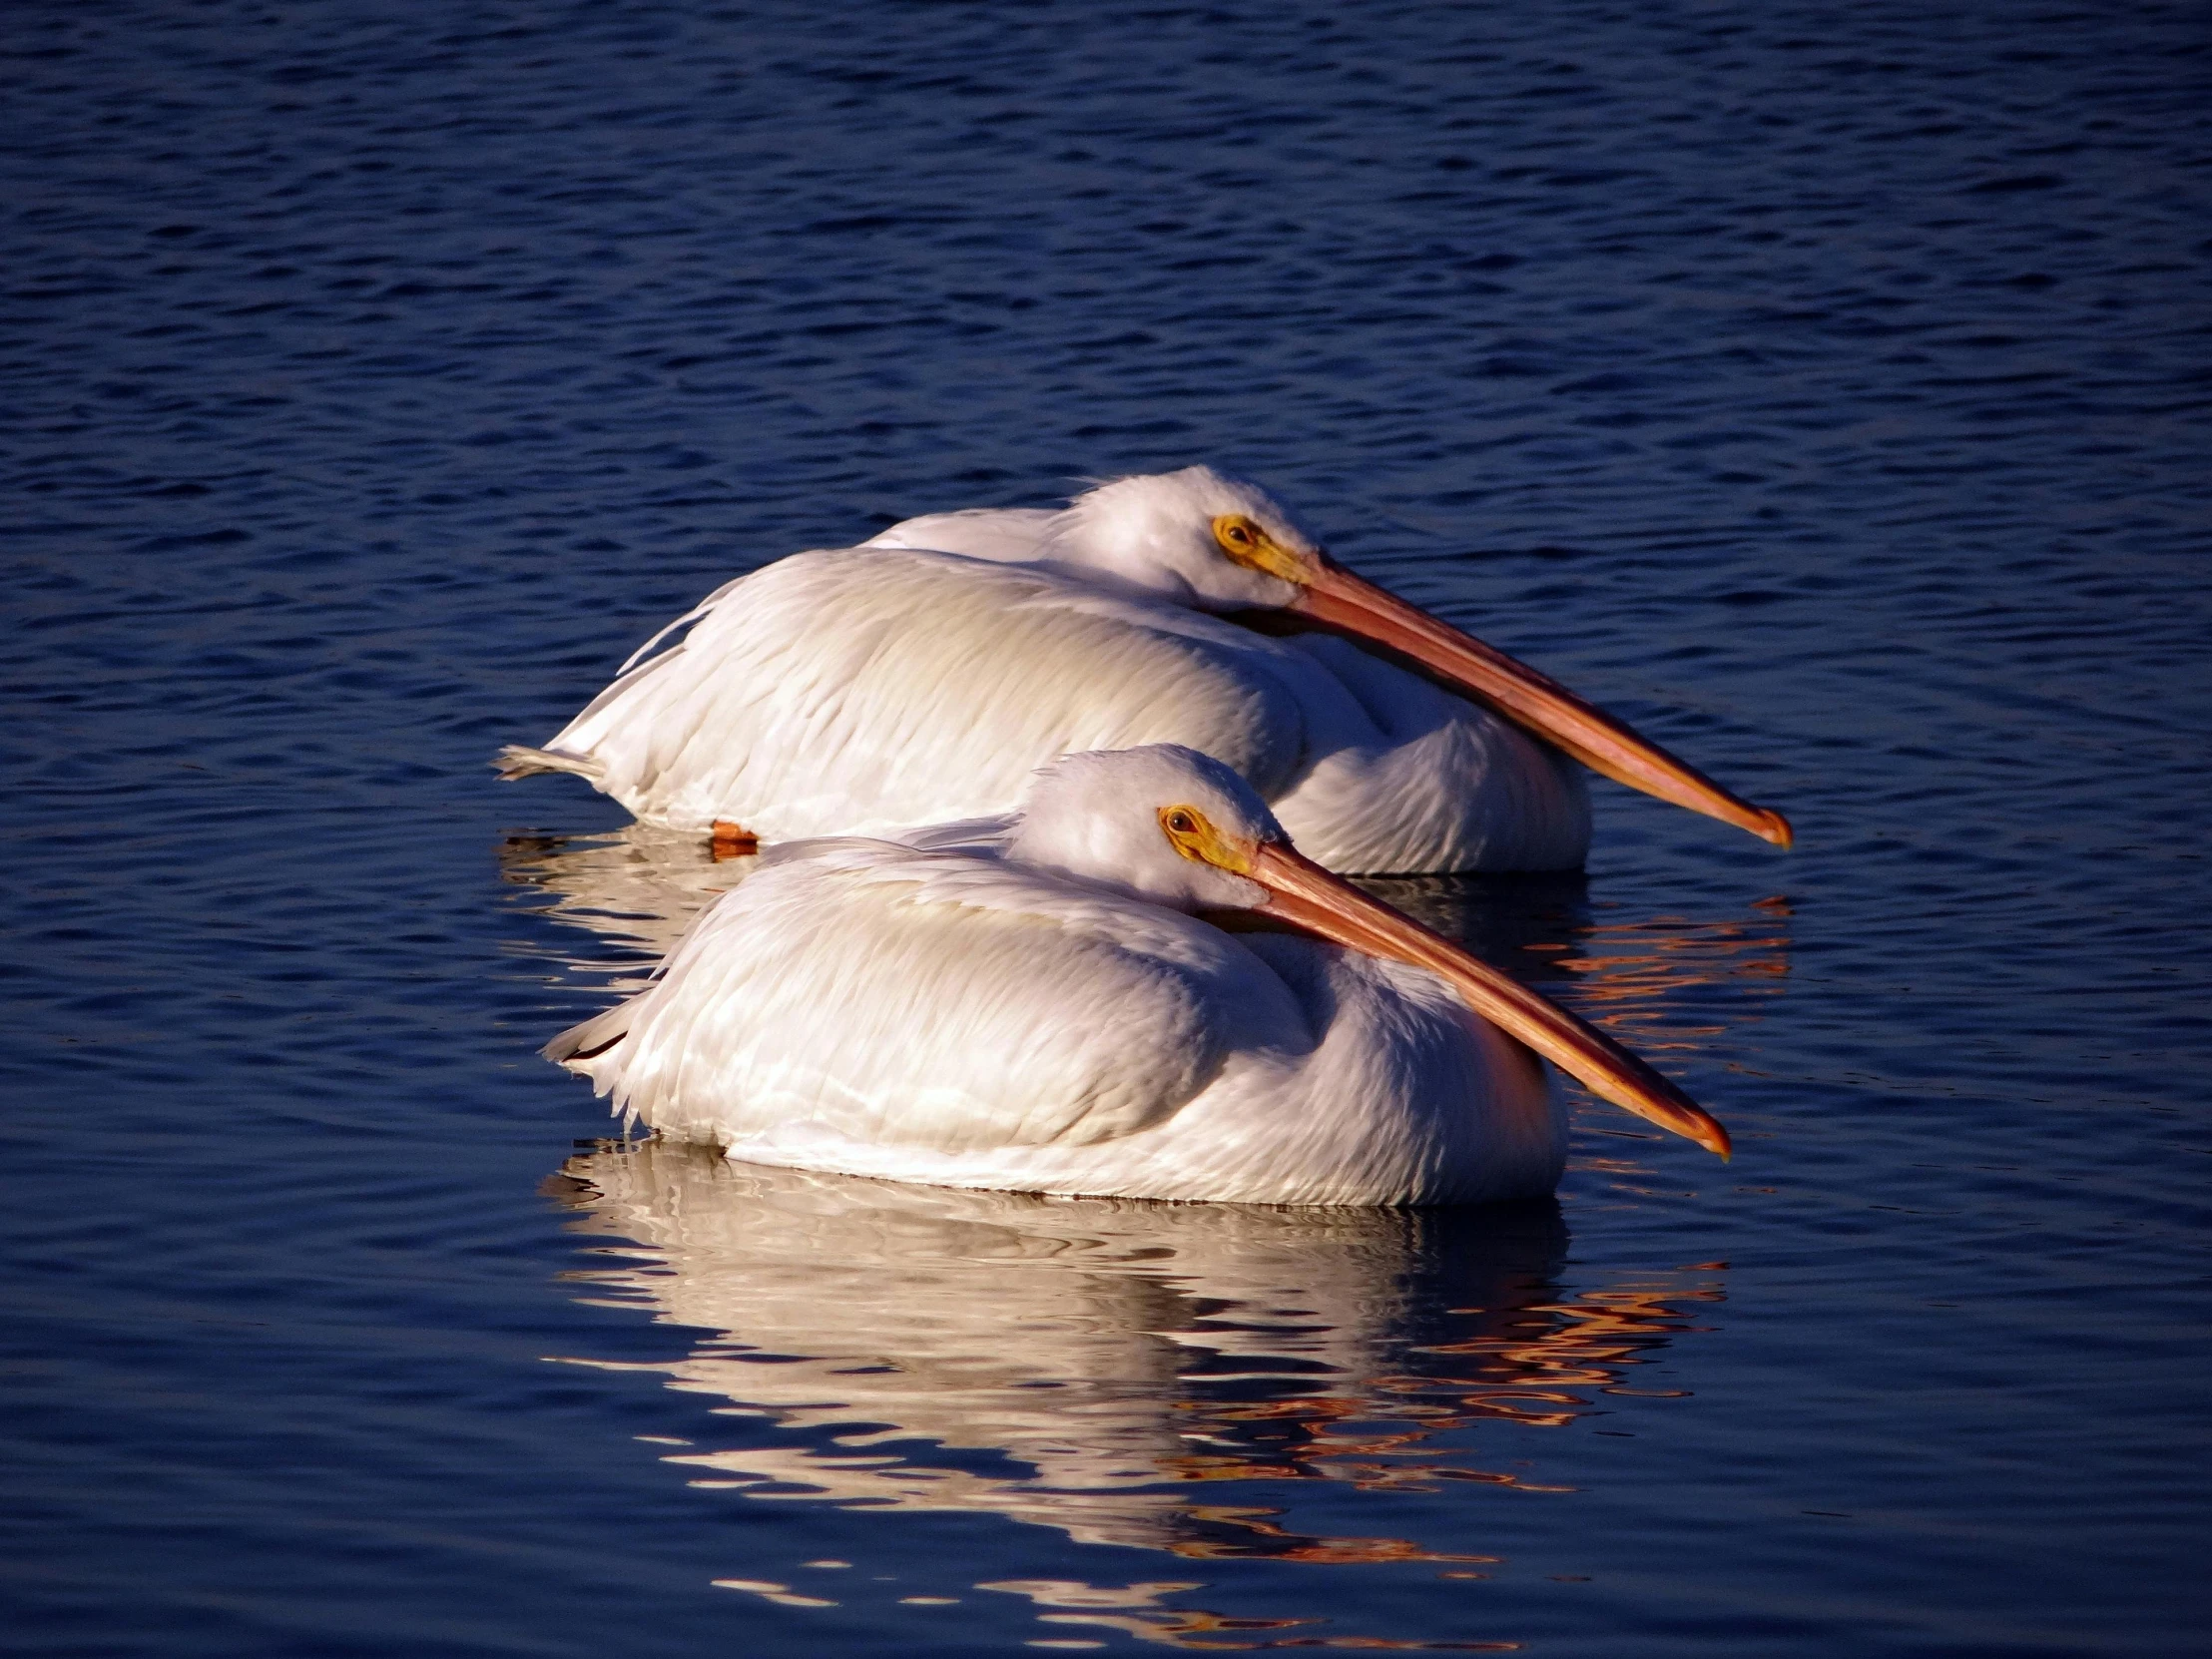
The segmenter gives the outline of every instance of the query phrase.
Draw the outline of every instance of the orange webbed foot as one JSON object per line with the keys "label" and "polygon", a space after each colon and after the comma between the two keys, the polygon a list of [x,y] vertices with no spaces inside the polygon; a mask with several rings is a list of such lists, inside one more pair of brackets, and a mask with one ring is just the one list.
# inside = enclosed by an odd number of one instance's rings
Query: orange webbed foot
{"label": "orange webbed foot", "polygon": [[716,862],[757,854],[759,850],[759,837],[734,822],[717,820],[712,824],[711,858]]}

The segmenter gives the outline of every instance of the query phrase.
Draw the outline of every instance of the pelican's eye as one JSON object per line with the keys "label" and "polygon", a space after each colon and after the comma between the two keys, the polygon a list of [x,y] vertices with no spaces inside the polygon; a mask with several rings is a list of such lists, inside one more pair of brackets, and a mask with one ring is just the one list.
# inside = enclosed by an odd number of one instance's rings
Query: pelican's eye
{"label": "pelican's eye", "polygon": [[1226,840],[1205,814],[1194,808],[1160,808],[1159,827],[1168,838],[1168,844],[1191,861],[1242,874],[1252,867],[1252,852],[1240,843]]}
{"label": "pelican's eye", "polygon": [[1249,865],[1248,853],[1224,838],[1204,813],[1187,804],[1160,808],[1158,819],[1165,835],[1180,854],[1189,859],[1242,873]]}
{"label": "pelican's eye", "polygon": [[1212,527],[1219,548],[1232,562],[1302,586],[1315,579],[1309,558],[1285,548],[1262,526],[1245,514],[1223,514],[1213,520]]}
{"label": "pelican's eye", "polygon": [[1160,810],[1158,817],[1163,831],[1179,853],[1196,861],[1208,862],[1207,847],[1215,839],[1211,826],[1202,813],[1190,806],[1171,806]]}
{"label": "pelican's eye", "polygon": [[1265,531],[1249,517],[1241,514],[1224,514],[1214,519],[1213,528],[1218,545],[1227,556],[1240,564],[1255,565],[1269,547],[1269,539]]}

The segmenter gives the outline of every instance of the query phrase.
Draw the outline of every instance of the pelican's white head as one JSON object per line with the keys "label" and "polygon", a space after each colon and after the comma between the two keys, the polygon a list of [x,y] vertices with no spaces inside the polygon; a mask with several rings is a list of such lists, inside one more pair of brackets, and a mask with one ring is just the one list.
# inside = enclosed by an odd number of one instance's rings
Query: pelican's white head
{"label": "pelican's white head", "polygon": [[1198,464],[1172,473],[1124,477],[1101,484],[1074,499],[1055,521],[1039,556],[1095,570],[1172,601],[1212,612],[1289,606],[1310,579],[1309,567],[1319,556],[1319,547],[1265,491]]}
{"label": "pelican's white head", "polygon": [[1793,834],[1783,816],[1741,800],[1548,678],[1367,581],[1333,561],[1265,492],[1200,465],[1171,473],[1117,478],[1078,496],[1054,520],[1036,556],[1092,572],[1161,599],[1207,611],[1284,610],[1303,624],[1334,630],[1408,658],[1443,682],[1615,781],[1731,823],[1786,848]]}
{"label": "pelican's white head", "polygon": [[1235,771],[1209,757],[1179,745],[1158,745],[1120,751],[1095,751],[1068,756],[1035,772],[1005,844],[1007,858],[1047,866],[1161,905],[1186,911],[1254,907],[1267,901],[1266,888],[1230,867],[1190,856],[1176,841],[1206,826],[1225,845],[1243,848],[1288,840],[1270,810]]}

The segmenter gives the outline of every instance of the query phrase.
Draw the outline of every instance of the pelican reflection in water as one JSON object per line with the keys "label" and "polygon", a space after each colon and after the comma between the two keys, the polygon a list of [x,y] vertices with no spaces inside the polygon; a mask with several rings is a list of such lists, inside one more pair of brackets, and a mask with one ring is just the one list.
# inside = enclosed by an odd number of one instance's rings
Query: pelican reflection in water
{"label": "pelican reflection in water", "polygon": [[564,964],[610,989],[632,989],[675,946],[698,913],[758,864],[753,857],[718,857],[712,843],[636,825],[611,832],[582,834],[515,834],[503,841],[498,853],[503,880],[549,896],[548,916],[591,935],[600,945],[591,955],[559,955]]}
{"label": "pelican reflection in water", "polygon": [[589,1298],[700,1332],[685,1358],[649,1366],[575,1358],[571,1364],[662,1373],[671,1387],[720,1399],[728,1435],[669,1455],[700,1487],[916,1512],[984,1512],[1058,1529],[1077,1542],[1144,1547],[1184,1557],[1267,1556],[1317,1562],[1467,1560],[1403,1536],[1315,1535],[1294,1519],[1298,1482],[1415,1495],[1478,1484],[1540,1493],[1565,1489],[1515,1461],[1529,1445],[1484,1434],[1486,1422],[1558,1427],[1631,1396],[1679,1392],[1645,1369],[1722,1298],[1713,1267],[1659,1271],[1568,1293],[1557,1285],[1568,1238],[1555,1203],[1449,1211],[1303,1209],[1040,1197],[933,1188],[739,1165],[697,1145],[647,1141],[576,1156],[553,1185],[583,1233],[606,1239],[605,1264],[570,1276]]}

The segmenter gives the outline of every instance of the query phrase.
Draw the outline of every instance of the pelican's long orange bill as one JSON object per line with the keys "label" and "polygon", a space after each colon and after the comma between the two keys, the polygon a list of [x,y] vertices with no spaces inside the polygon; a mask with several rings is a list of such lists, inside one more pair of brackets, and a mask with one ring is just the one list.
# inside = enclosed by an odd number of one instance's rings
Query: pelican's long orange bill
{"label": "pelican's long orange bill", "polygon": [[1452,984],[1473,1011],[1615,1104],[1728,1159],[1732,1147],[1726,1129],[1663,1075],[1598,1030],[1282,843],[1261,843],[1253,852],[1248,874],[1272,894],[1263,910],[1351,948],[1427,967]]}
{"label": "pelican's long orange bill", "polygon": [[1459,631],[1318,554],[1313,557],[1314,576],[1290,608],[1301,615],[1404,654],[1502,716],[1604,776],[1665,801],[1732,824],[1786,849],[1792,844],[1792,830],[1782,814],[1748,804],[1541,673]]}

